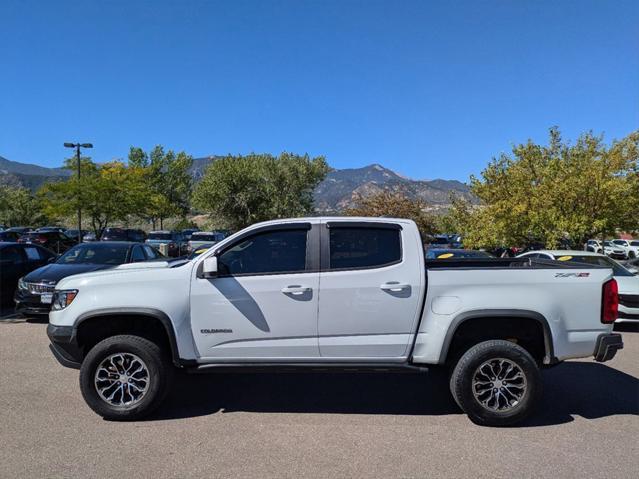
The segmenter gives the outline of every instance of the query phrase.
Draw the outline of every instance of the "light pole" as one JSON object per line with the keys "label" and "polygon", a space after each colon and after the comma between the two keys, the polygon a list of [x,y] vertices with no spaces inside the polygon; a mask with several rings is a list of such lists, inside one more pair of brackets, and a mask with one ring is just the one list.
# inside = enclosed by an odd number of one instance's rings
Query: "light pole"
{"label": "light pole", "polygon": [[[68,143],[64,142],[64,147],[76,149],[77,167],[78,183],[78,198],[80,195],[80,187],[81,165],[81,148],[93,148],[93,145],[90,143]],[[80,244],[82,241],[81,214],[81,205],[79,201],[78,206],[78,243]]]}

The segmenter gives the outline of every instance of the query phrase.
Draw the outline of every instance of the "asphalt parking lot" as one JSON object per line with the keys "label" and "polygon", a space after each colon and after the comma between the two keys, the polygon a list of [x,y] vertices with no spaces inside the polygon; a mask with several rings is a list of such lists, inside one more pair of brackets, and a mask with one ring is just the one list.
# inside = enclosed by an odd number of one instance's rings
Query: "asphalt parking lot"
{"label": "asphalt parking lot", "polygon": [[0,476],[7,477],[348,477],[635,477],[639,466],[639,329],[623,327],[625,348],[613,361],[600,365],[589,360],[569,362],[544,372],[546,387],[541,411],[522,427],[495,429],[475,426],[456,408],[443,382],[426,374],[255,374],[180,376],[167,403],[157,415],[141,423],[115,423],[104,421],[89,410],[80,396],[77,371],[60,367],[47,349],[46,323],[6,316],[0,320]]}

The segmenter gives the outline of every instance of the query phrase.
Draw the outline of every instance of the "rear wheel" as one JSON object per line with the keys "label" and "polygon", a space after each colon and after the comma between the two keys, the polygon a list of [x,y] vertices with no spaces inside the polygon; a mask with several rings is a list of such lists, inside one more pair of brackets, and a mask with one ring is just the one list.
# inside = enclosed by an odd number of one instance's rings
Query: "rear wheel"
{"label": "rear wheel", "polygon": [[472,421],[479,425],[498,426],[512,425],[523,420],[530,415],[541,398],[542,387],[540,371],[534,359],[526,350],[514,343],[502,340],[490,340],[478,344],[469,349],[460,359],[453,371],[450,382],[451,392],[456,402]]}
{"label": "rear wheel", "polygon": [[162,402],[168,392],[173,373],[173,365],[158,345],[144,338],[131,335],[119,335],[105,339],[91,349],[82,363],[80,374],[80,385],[82,394],[89,407],[106,419],[115,420],[136,420],[153,412]]}
{"label": "rear wheel", "polygon": [[636,257],[636,253],[633,251],[629,251],[628,256],[629,259],[634,259]]}

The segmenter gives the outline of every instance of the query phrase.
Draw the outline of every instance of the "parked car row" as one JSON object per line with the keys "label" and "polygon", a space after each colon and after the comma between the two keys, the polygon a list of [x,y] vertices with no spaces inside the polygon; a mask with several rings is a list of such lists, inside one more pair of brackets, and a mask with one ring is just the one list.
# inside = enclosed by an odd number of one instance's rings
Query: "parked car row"
{"label": "parked car row", "polygon": [[[159,249],[166,245],[167,256],[176,257],[190,254],[195,248],[199,248],[202,244],[214,244],[227,236],[230,232],[221,230],[217,231],[201,231],[194,229],[187,229],[180,231],[161,230],[157,231],[151,231],[148,235],[143,230],[126,228],[112,227],[105,229],[99,239],[95,234],[86,230],[70,229],[66,230],[56,226],[48,226],[35,229],[28,227],[15,227],[0,231],[0,242],[17,242],[42,246],[58,254],[62,254],[77,243],[79,238],[82,238],[82,242],[107,241],[121,241],[141,243],[146,243]],[[190,245],[193,235],[195,235],[194,243]]]}
{"label": "parked car row", "polygon": [[56,284],[62,279],[75,274],[96,271],[116,267],[122,264],[164,259],[163,255],[150,245],[131,242],[119,242],[101,241],[76,245],[60,255],[38,244],[9,242],[0,243],[0,298],[4,304],[13,299],[16,305],[16,311],[23,314],[36,315],[48,314],[51,306],[53,292]]}
{"label": "parked car row", "polygon": [[612,258],[619,259],[633,259],[639,257],[639,240],[616,239],[602,242],[595,239],[589,239],[583,250],[603,254]]}

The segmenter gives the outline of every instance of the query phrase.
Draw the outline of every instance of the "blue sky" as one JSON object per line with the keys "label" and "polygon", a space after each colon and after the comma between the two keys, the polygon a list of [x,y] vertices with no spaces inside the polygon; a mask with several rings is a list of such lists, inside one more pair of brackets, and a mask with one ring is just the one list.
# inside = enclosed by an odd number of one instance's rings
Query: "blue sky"
{"label": "blue sky", "polygon": [[0,155],[18,161],[58,167],[68,151],[61,146],[64,141],[94,142],[93,156],[98,162],[125,156],[131,144],[148,148],[158,143],[199,157],[212,154],[291,151],[325,156],[333,167],[344,168],[379,163],[413,178],[450,178],[466,180],[471,173],[478,173],[492,157],[529,138],[545,142],[548,127],[559,124],[566,138],[573,139],[582,131],[604,132],[610,141],[639,128],[639,1],[620,1],[338,1],[49,1],[1,0],[0,5]]}

